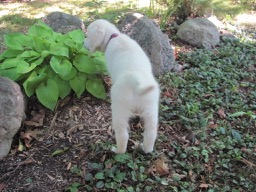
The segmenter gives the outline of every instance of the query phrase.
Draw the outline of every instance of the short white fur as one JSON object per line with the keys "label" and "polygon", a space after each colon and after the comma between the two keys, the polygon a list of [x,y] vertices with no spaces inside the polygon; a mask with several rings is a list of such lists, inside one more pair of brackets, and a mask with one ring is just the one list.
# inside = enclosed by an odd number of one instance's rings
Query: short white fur
{"label": "short white fur", "polygon": [[[114,25],[107,21],[102,19],[98,19],[90,24],[87,29],[87,37],[84,43],[85,47],[89,49],[89,51],[93,52],[97,50],[105,51],[105,55],[108,69],[112,80],[111,95],[112,123],[112,127],[115,133],[115,137],[117,146],[111,149],[116,153],[121,154],[126,152],[129,135],[128,131],[129,125],[129,118],[136,114],[138,114],[144,121],[143,143],[141,145],[142,150],[146,153],[152,152],[154,147],[155,141],[157,137],[159,98],[160,93],[159,86],[153,75],[150,61],[138,43],[125,34],[121,34],[119,30]],[[117,34],[118,36],[111,39],[110,38],[112,34]]]}

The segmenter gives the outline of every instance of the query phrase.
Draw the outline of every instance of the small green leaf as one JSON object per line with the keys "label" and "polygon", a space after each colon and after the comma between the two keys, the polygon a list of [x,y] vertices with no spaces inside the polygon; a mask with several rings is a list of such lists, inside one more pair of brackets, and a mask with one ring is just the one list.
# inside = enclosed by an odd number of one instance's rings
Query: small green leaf
{"label": "small green leaf", "polygon": [[102,79],[95,77],[89,77],[89,78],[86,83],[86,88],[90,94],[91,93],[94,96],[98,98],[105,99],[106,97],[105,88],[103,84]]}
{"label": "small green leaf", "polygon": [[246,112],[240,111],[241,112],[236,112],[228,116],[233,117],[237,117],[242,116],[246,114]]}
{"label": "small green leaf", "polygon": [[71,88],[73,89],[76,94],[79,99],[80,97],[85,90],[86,88],[86,84],[85,86],[87,78],[85,73],[78,72],[76,76],[71,80],[70,81]]}
{"label": "small green leaf", "polygon": [[241,136],[240,133],[233,129],[231,130],[232,136],[233,136],[235,140],[240,141],[241,140]]}
{"label": "small green leaf", "polygon": [[127,154],[117,154],[119,155],[115,155],[114,160],[115,158],[115,161],[122,163],[126,163],[128,159],[129,160],[131,157]]}
{"label": "small green leaf", "polygon": [[97,174],[96,172],[95,178],[98,179],[105,179],[104,173],[102,172],[98,172]]}
{"label": "small green leaf", "polygon": [[134,188],[131,186],[129,186],[126,188],[128,192],[134,192]]}
{"label": "small green leaf", "polygon": [[49,79],[48,78],[47,82],[44,82],[37,86],[36,91],[36,95],[40,102],[46,107],[52,110],[54,110],[55,107],[57,103],[59,95],[59,92],[57,84],[53,80]]}
{"label": "small green leaf", "polygon": [[74,183],[68,188],[70,192],[78,192],[79,191],[78,188],[81,184],[79,183],[75,183],[77,182]]}
{"label": "small green leaf", "polygon": [[90,168],[91,168],[95,170],[99,170],[103,169],[103,165],[102,164],[94,163],[90,163]]}
{"label": "small green leaf", "polygon": [[65,147],[64,149],[59,149],[53,152],[51,155],[52,156],[60,155],[64,153],[70,149],[69,147]]}
{"label": "small green leaf", "polygon": [[166,179],[162,179],[161,182],[161,184],[166,186],[170,184],[169,183]]}
{"label": "small green leaf", "polygon": [[96,187],[100,189],[104,187],[104,182],[103,181],[99,181],[96,183]]}
{"label": "small green leaf", "polygon": [[117,182],[122,182],[124,179],[126,175],[126,174],[122,172],[118,172],[114,177],[114,180]]}

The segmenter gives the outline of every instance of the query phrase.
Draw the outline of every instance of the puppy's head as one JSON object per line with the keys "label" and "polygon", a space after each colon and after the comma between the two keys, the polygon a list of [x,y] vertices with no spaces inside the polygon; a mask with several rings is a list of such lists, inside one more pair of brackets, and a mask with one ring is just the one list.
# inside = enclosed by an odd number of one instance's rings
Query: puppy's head
{"label": "puppy's head", "polygon": [[88,26],[86,36],[87,34],[87,37],[84,42],[84,46],[91,52],[95,52],[97,50],[104,51],[102,48],[104,43],[105,33],[106,33],[105,30],[104,26],[101,24],[100,20],[96,20],[98,21],[95,21]]}

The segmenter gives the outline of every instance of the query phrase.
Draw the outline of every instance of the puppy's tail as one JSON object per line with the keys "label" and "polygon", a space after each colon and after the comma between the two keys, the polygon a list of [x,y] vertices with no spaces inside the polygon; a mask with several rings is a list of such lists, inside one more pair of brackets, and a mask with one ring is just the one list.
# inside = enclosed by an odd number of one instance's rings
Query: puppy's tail
{"label": "puppy's tail", "polygon": [[130,81],[131,85],[135,90],[136,93],[140,95],[145,95],[149,93],[155,89],[157,89],[157,85],[155,81],[151,80],[152,81],[148,81],[146,80],[145,82],[145,77],[142,77],[138,75],[134,74],[130,76]]}

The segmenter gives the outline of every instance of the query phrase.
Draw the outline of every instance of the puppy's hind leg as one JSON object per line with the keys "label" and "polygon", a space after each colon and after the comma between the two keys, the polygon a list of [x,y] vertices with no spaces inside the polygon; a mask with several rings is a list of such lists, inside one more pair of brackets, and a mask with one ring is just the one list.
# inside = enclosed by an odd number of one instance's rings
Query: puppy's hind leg
{"label": "puppy's hind leg", "polygon": [[157,131],[158,121],[158,117],[157,113],[155,114],[147,115],[143,115],[144,123],[145,131],[144,129],[143,138],[143,142],[141,146],[142,150],[146,153],[148,153],[152,152],[154,147],[155,141],[157,137]]}
{"label": "puppy's hind leg", "polygon": [[128,123],[129,118],[127,114],[123,113],[116,109],[112,109],[112,127],[115,133],[115,135],[116,143],[117,147],[112,147],[112,149],[111,150],[117,154],[122,154],[126,152],[129,137],[128,128],[129,124]]}

